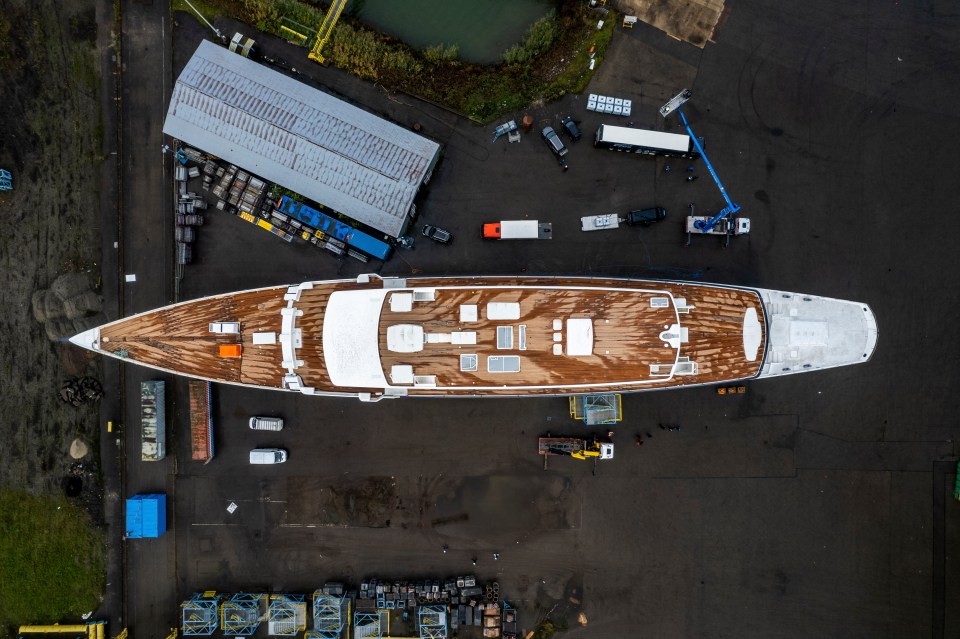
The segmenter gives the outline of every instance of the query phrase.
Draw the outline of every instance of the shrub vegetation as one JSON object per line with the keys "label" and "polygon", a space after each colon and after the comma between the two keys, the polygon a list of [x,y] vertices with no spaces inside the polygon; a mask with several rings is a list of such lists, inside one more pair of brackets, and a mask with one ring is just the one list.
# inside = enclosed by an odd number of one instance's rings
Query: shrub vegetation
{"label": "shrub vegetation", "polygon": [[[485,123],[538,101],[552,101],[568,93],[581,93],[592,75],[589,69],[589,49],[594,46],[597,62],[601,60],[613,33],[616,15],[608,14],[603,29],[597,30],[597,14],[591,12],[581,0],[563,0],[557,10],[532,23],[523,41],[505,51],[500,65],[482,66],[459,61],[457,47],[441,44],[418,51],[390,36],[374,31],[348,16],[342,15],[324,49],[324,56],[329,62],[364,79],[379,83],[388,89],[413,94]],[[202,0],[216,14],[226,14],[255,26],[259,29],[295,41],[282,27],[293,21],[313,36],[324,20],[326,7],[313,0]],[[313,46],[312,37],[303,46]]]}

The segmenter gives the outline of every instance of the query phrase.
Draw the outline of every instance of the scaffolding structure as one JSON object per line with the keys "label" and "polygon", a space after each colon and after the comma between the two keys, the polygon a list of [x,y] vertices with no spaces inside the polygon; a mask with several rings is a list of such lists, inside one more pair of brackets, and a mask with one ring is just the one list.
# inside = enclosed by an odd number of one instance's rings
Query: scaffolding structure
{"label": "scaffolding structure", "polygon": [[384,633],[383,613],[379,612],[358,612],[354,613],[353,632],[353,639],[380,639]]}
{"label": "scaffolding structure", "polygon": [[313,596],[313,628],[308,635],[308,639],[337,639],[341,636],[346,620],[350,618],[343,594],[337,595],[329,594],[321,590],[316,590]]}
{"label": "scaffolding structure", "polygon": [[601,394],[599,395],[588,395],[574,396],[569,398],[570,415],[575,419],[583,421],[587,425],[599,425],[619,423],[622,419],[621,400],[621,394]]}
{"label": "scaffolding structure", "polygon": [[221,630],[226,634],[237,636],[248,636],[255,633],[265,616],[263,609],[266,598],[266,594],[254,593],[237,593],[227,601],[223,602],[220,607],[220,622]]}
{"label": "scaffolding structure", "polygon": [[209,636],[218,628],[218,612],[220,597],[215,591],[206,591],[196,594],[190,599],[181,603],[182,615],[181,633],[185,636],[189,635],[196,636]]}
{"label": "scaffolding structure", "polygon": [[440,605],[427,605],[418,607],[418,629],[420,639],[446,639],[447,635],[447,611],[446,606]]}
{"label": "scaffolding structure", "polygon": [[307,604],[303,595],[295,595],[278,594],[271,595],[267,614],[268,626],[268,634],[272,636],[294,636],[306,629]]}

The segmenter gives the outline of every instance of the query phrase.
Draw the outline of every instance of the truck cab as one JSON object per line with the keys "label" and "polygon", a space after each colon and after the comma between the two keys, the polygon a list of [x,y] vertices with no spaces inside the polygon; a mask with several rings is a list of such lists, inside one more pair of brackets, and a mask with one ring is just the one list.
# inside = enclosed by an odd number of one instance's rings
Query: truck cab
{"label": "truck cab", "polygon": [[499,222],[489,223],[483,224],[482,231],[482,239],[501,239],[501,226]]}

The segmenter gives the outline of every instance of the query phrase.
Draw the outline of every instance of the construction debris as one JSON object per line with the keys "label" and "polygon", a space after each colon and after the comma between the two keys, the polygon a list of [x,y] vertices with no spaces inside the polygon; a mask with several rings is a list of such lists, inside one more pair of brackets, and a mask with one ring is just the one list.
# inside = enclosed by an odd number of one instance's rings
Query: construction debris
{"label": "construction debris", "polygon": [[94,401],[99,399],[103,396],[102,386],[96,379],[89,377],[74,377],[65,381],[61,386],[59,392],[59,396],[61,400],[74,406],[78,407],[89,401]]}

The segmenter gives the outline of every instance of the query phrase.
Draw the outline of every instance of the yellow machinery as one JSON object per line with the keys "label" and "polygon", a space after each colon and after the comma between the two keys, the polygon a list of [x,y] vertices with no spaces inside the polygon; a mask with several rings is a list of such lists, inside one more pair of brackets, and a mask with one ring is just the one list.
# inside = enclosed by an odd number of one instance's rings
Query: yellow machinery
{"label": "yellow machinery", "polygon": [[333,0],[331,5],[319,30],[313,47],[308,55],[309,58],[318,62],[323,63],[324,59],[321,53],[324,46],[329,39],[343,9],[348,0]]}
{"label": "yellow machinery", "polygon": [[62,625],[58,624],[48,625],[24,625],[20,626],[18,631],[20,635],[27,634],[52,634],[50,633],[63,634],[84,635],[89,639],[105,639],[106,621],[98,621],[84,624],[76,624]]}
{"label": "yellow machinery", "polygon": [[613,457],[613,444],[610,442],[600,442],[594,439],[581,449],[571,452],[570,456],[574,458],[583,460],[590,458],[609,459]]}
{"label": "yellow machinery", "polygon": [[600,443],[594,441],[586,447],[582,449],[571,452],[570,456],[576,459],[584,460],[588,458],[599,458],[601,455]]}

